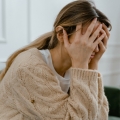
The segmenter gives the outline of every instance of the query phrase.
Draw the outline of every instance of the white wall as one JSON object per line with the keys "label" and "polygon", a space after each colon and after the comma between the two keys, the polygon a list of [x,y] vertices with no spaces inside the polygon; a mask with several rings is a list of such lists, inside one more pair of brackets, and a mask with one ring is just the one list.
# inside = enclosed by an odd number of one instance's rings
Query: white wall
{"label": "white wall", "polygon": [[30,39],[31,41],[35,39],[40,35],[50,31],[52,31],[54,21],[58,13],[61,9],[65,5],[70,2],[74,0],[31,0],[30,5],[30,22],[31,30],[30,28],[31,32],[30,30],[31,35]]}
{"label": "white wall", "polygon": [[109,38],[107,50],[101,61],[99,67],[100,65],[99,70],[103,73],[104,81],[105,85],[116,86],[120,87],[120,21],[119,23],[120,17],[120,9],[119,4],[120,6],[120,0],[94,0],[96,4],[96,5],[98,8],[99,9],[107,15],[110,20],[112,24],[112,28],[113,26],[111,33],[110,40]]}
{"label": "white wall", "polygon": [[[0,61],[1,62],[7,61],[6,60],[11,53],[17,49],[27,44],[35,39],[39,36],[44,33],[52,30],[54,21],[56,17],[56,16],[62,7],[73,0],[0,0]],[[120,27],[119,23],[120,15],[120,10],[119,6],[120,4],[120,0],[94,0],[96,4],[97,7],[107,15],[110,20],[112,24],[113,28],[111,32],[111,36],[108,44],[108,48],[105,54],[100,62],[99,69],[103,75],[104,79],[104,83],[105,85],[114,86],[119,86],[120,88],[120,33],[119,35]],[[0,67],[2,66],[3,67],[4,66],[0,63]]]}
{"label": "white wall", "polygon": [[27,44],[28,44],[28,37],[29,39],[28,33],[29,29],[28,20],[28,1],[26,0],[0,0],[0,62],[6,61],[6,60],[11,53],[17,49]]}

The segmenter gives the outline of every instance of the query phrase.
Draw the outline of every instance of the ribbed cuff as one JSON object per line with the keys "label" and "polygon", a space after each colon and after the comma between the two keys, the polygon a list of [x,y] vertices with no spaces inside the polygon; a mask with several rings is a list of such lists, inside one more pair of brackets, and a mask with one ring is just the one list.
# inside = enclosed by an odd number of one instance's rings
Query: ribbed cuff
{"label": "ribbed cuff", "polygon": [[98,72],[93,70],[84,69],[78,68],[71,68],[71,77],[74,78],[78,79],[92,81],[90,80],[95,81],[96,81],[98,77]]}

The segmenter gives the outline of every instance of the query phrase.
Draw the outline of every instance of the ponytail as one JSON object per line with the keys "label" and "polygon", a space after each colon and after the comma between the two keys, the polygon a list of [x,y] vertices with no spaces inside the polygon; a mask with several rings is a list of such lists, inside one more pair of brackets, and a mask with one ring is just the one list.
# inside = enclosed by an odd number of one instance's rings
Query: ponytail
{"label": "ponytail", "polygon": [[28,45],[18,50],[11,55],[6,62],[6,66],[5,69],[2,70],[0,74],[0,80],[2,80],[7,71],[16,57],[16,56],[22,52],[27,50],[31,48],[36,48],[40,50],[41,49],[47,49],[51,48],[50,45],[51,47],[50,42],[50,41],[54,41],[52,39],[54,38],[52,36],[53,32],[49,32],[45,34],[44,34],[38,38],[34,41],[32,42]]}

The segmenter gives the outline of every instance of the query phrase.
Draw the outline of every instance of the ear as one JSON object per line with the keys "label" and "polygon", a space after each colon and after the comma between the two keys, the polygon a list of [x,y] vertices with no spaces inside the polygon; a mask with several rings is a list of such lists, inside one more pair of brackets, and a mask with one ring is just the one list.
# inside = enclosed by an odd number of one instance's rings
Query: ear
{"label": "ear", "polygon": [[60,42],[63,42],[63,29],[65,29],[61,26],[57,26],[56,28],[57,38]]}

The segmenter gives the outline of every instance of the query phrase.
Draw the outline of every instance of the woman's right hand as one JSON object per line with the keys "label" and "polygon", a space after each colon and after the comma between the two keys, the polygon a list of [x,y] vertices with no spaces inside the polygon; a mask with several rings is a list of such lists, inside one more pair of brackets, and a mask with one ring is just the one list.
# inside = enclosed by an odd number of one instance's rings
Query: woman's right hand
{"label": "woman's right hand", "polygon": [[96,47],[104,37],[105,36],[103,32],[100,37],[97,37],[99,34],[102,28],[102,24],[100,24],[98,28],[93,32],[95,33],[92,33],[94,28],[97,21],[97,19],[94,19],[89,26],[86,31],[84,35],[82,33],[82,25],[77,25],[76,27],[76,31],[71,37],[69,41],[68,38],[66,31],[63,28],[63,34],[64,44],[67,51],[71,59],[72,65],[72,67],[82,68],[84,69],[88,69],[88,64],[90,57],[92,53]]}

